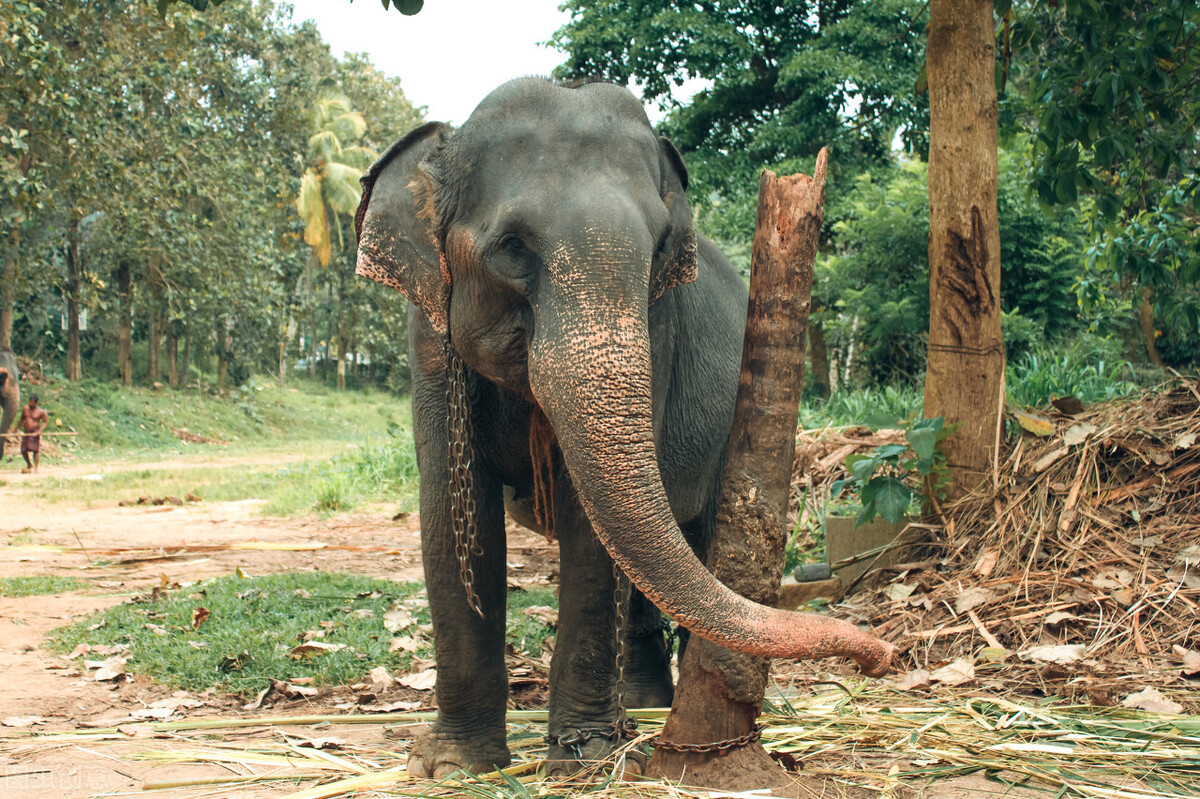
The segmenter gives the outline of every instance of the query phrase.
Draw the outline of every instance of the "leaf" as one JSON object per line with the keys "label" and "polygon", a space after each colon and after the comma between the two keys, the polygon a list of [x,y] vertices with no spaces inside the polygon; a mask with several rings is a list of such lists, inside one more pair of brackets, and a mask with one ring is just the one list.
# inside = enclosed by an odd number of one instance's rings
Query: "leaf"
{"label": "leaf", "polygon": [[895,477],[876,478],[871,481],[875,487],[874,500],[875,509],[888,523],[897,524],[902,520],[907,510],[914,492],[906,485]]}
{"label": "leaf", "polygon": [[0,725],[15,728],[23,728],[46,723],[46,719],[39,716],[10,716],[0,720]]}
{"label": "leaf", "polygon": [[398,679],[398,683],[403,686],[417,690],[431,690],[435,687],[437,674],[436,668],[431,668],[423,671],[406,675]]}
{"label": "leaf", "polygon": [[1178,435],[1173,444],[1173,449],[1187,449],[1193,446],[1197,440],[1197,432],[1189,432]]}
{"label": "leaf", "polygon": [[899,690],[906,691],[929,685],[931,675],[926,669],[916,669],[909,672],[900,679],[890,683],[895,688]]}
{"label": "leaf", "polygon": [[1035,474],[1039,474],[1047,469],[1063,457],[1069,454],[1069,449],[1065,446],[1050,450],[1046,453],[1033,464],[1032,469]]}
{"label": "leaf", "polygon": [[347,644],[328,644],[317,641],[309,641],[298,645],[291,650],[291,656],[297,658],[309,658],[330,653],[339,651],[347,648]]}
{"label": "leaf", "polygon": [[386,629],[391,632],[400,632],[412,626],[413,624],[413,619],[410,613],[404,608],[395,604],[383,614],[383,622]]}
{"label": "leaf", "polygon": [[116,681],[126,676],[126,672],[125,667],[128,659],[119,656],[115,656],[107,659],[102,663],[92,677],[97,681]]}
{"label": "leaf", "polygon": [[1068,415],[1075,415],[1083,412],[1084,408],[1084,404],[1076,397],[1072,395],[1059,398],[1052,397],[1050,401],[1053,406],[1061,412]]}
{"label": "leaf", "polygon": [[404,637],[393,638],[389,643],[389,650],[393,652],[397,651],[416,652],[421,644],[419,640],[410,636],[402,636]]}
{"label": "leaf", "polygon": [[424,0],[392,0],[393,5],[404,15],[409,16],[413,16],[420,12],[423,6]]}
{"label": "leaf", "polygon": [[1090,436],[1096,433],[1098,429],[1096,425],[1088,423],[1079,423],[1069,428],[1063,436],[1063,443],[1068,447],[1075,446],[1084,442]]}
{"label": "leaf", "polygon": [[1013,412],[1020,426],[1026,431],[1038,436],[1043,437],[1052,436],[1055,432],[1055,428],[1052,421],[1043,417],[1017,410]]}
{"label": "leaf", "polygon": [[955,612],[959,614],[965,613],[989,602],[994,598],[994,594],[986,589],[977,587],[973,587],[962,592],[955,598],[954,605]]}
{"label": "leaf", "polygon": [[1180,703],[1170,700],[1153,687],[1147,687],[1141,691],[1126,697],[1122,702],[1122,706],[1144,710],[1151,712],[1177,715],[1182,713],[1183,707]]}
{"label": "leaf", "polygon": [[211,616],[211,612],[206,607],[197,607],[193,609],[191,624],[194,629],[198,628]]}
{"label": "leaf", "polygon": [[949,664],[933,671],[930,675],[931,681],[938,682],[951,687],[975,680],[975,668],[972,660],[966,657],[957,659]]}
{"label": "leaf", "polygon": [[908,598],[917,588],[917,584],[911,584],[891,583],[884,591],[884,595],[888,598],[894,601],[901,601]]}
{"label": "leaf", "polygon": [[1086,653],[1087,647],[1083,645],[1045,645],[1024,650],[1018,653],[1018,657],[1023,660],[1027,660],[1064,665],[1076,662],[1082,659]]}
{"label": "leaf", "polygon": [[981,579],[986,579],[994,569],[998,563],[1001,552],[999,547],[989,547],[982,552],[979,557],[974,568],[973,573]]}
{"label": "leaf", "polygon": [[558,623],[558,611],[551,607],[536,605],[527,607],[522,611],[524,615],[538,619],[548,626],[557,627]]}
{"label": "leaf", "polygon": [[298,685],[287,681],[273,680],[272,685],[273,689],[284,697],[289,699],[308,698],[318,696],[319,690],[313,687]]}
{"label": "leaf", "polygon": [[1200,676],[1200,653],[1175,645],[1172,650],[1183,659],[1182,675],[1186,677],[1195,677]]}
{"label": "leaf", "polygon": [[934,457],[936,444],[936,431],[931,428],[914,428],[906,432],[905,437],[913,451],[921,460],[932,461]]}

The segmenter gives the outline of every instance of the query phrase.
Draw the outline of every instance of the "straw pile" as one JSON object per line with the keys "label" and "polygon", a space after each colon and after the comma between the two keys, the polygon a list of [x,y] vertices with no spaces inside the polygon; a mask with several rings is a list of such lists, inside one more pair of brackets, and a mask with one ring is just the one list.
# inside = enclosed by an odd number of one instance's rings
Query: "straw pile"
{"label": "straw pile", "polygon": [[[836,608],[835,613],[871,625],[876,633],[908,650],[912,667],[930,668],[955,658],[1008,660],[1015,652],[1028,666],[1029,687],[1040,693],[1066,693],[1096,704],[1112,704],[1121,692],[1110,678],[1137,673],[1159,686],[1186,687],[1185,679],[1200,674],[1200,446],[1200,383],[1181,380],[1136,398],[1084,408],[1076,402],[1058,401],[1047,412],[1010,414],[1010,434],[992,485],[946,509],[935,521],[931,544],[905,564],[870,574],[853,597]],[[852,430],[806,439],[797,464],[810,466],[796,481],[813,498],[843,473],[831,462],[902,437],[889,433],[860,437]],[[1184,694],[1183,707],[1195,711],[1200,704]]]}

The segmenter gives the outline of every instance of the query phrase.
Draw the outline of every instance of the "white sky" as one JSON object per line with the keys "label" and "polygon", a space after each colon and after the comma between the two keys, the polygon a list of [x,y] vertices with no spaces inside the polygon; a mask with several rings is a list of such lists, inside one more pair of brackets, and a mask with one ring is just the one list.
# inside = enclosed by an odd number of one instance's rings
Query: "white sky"
{"label": "white sky", "polygon": [[547,75],[566,57],[555,49],[539,46],[570,18],[558,9],[559,0],[427,0],[419,14],[408,18],[392,8],[384,11],[380,0],[292,0],[295,23],[312,18],[337,57],[346,51],[367,52],[376,66],[386,74],[399,77],[407,98],[416,105],[428,106],[427,118],[457,125],[465,121],[471,111],[486,94],[509,78],[531,75]]}

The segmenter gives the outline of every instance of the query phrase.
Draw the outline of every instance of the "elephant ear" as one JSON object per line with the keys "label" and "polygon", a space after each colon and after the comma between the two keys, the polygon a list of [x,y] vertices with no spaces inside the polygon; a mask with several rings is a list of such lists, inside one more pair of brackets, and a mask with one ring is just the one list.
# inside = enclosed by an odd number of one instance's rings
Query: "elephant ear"
{"label": "elephant ear", "polygon": [[444,333],[447,329],[450,276],[434,236],[431,177],[422,162],[435,154],[452,129],[443,123],[433,122],[413,130],[389,148],[362,177],[363,193],[355,218],[358,247],[356,273],[399,291],[422,310],[435,329]]}
{"label": "elephant ear", "polygon": [[680,154],[671,141],[660,136],[660,195],[670,214],[671,222],[670,229],[657,254],[651,281],[650,303],[654,302],[668,289],[693,282],[698,276],[696,239],[689,206],[685,194],[688,183],[687,169]]}

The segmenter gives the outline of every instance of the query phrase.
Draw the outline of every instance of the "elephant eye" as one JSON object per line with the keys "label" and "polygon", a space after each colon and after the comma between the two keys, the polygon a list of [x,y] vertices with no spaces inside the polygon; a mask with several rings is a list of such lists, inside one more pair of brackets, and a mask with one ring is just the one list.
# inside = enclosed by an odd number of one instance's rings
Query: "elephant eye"
{"label": "elephant eye", "polygon": [[523,256],[527,251],[527,247],[524,241],[520,237],[510,234],[504,237],[500,243],[500,247],[507,253],[512,256]]}

